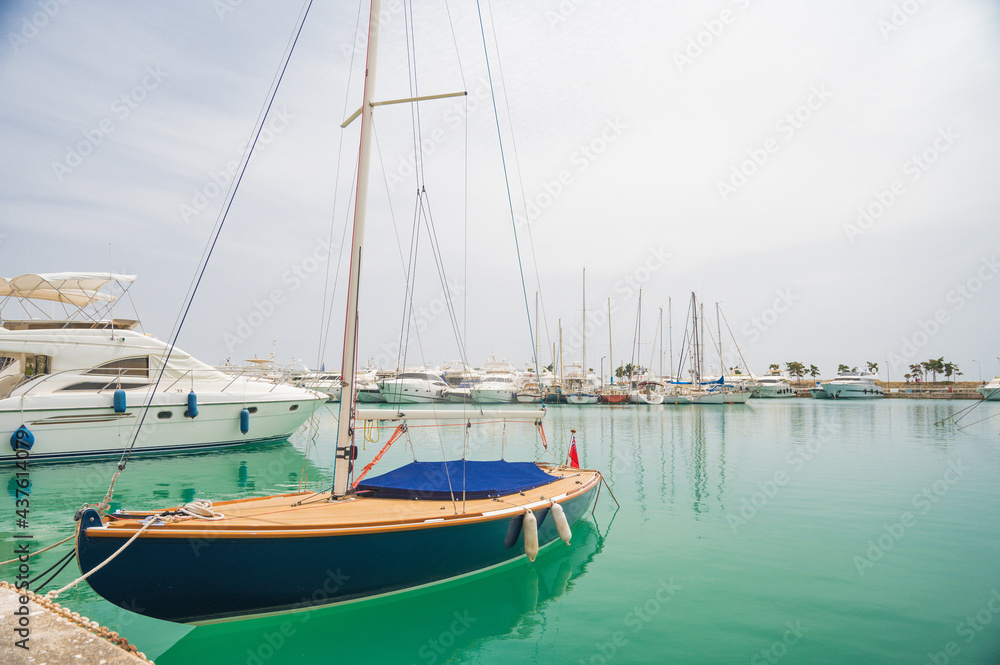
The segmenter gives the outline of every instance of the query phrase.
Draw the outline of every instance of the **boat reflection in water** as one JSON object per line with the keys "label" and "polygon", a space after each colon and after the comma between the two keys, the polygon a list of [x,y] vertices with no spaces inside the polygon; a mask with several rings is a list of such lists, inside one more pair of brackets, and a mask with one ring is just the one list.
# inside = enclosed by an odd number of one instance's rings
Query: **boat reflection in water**
{"label": "boat reflection in water", "polygon": [[[593,522],[587,519],[576,522],[570,547],[558,542],[544,549],[533,564],[522,558],[519,562],[449,583],[366,601],[257,619],[199,626],[155,660],[159,665],[186,664],[194,662],[292,664],[330,662],[332,647],[336,650],[336,662],[404,663],[451,662],[454,656],[484,640],[523,633],[546,621],[542,612],[550,602],[570,592],[587,571],[589,565],[603,549],[604,537]],[[294,562],[275,561],[276,572]],[[328,583],[337,585],[335,565]]]}

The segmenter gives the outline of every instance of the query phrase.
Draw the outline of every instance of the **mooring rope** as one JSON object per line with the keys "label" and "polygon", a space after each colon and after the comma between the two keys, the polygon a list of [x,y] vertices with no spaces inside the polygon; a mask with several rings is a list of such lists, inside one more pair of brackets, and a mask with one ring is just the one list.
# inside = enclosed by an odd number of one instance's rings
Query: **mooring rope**
{"label": "mooring rope", "polygon": [[[74,538],[74,536],[72,535],[54,544],[40,550],[31,553],[25,556],[28,557],[35,556],[49,550],[62,544]],[[20,561],[20,557],[1,562],[0,561],[0,566],[1,566]]]}

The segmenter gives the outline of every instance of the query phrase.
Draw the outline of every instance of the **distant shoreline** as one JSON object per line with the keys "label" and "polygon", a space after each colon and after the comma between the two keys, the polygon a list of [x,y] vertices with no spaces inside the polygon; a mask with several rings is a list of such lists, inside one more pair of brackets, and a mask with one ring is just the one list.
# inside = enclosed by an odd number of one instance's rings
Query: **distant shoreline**
{"label": "distant shoreline", "polygon": [[[952,382],[946,381],[930,382],[888,382],[878,380],[874,382],[883,388],[886,398],[937,399],[968,399],[980,400],[984,397],[976,390],[986,382],[970,381]],[[808,388],[814,387],[819,380],[803,379],[799,381],[790,381],[791,385],[796,388],[798,396],[809,397]]]}

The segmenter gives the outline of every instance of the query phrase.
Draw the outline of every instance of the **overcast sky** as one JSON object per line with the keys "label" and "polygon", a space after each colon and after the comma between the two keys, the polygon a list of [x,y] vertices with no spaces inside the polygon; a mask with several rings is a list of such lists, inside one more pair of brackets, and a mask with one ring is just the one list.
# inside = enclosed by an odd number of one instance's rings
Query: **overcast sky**
{"label": "overcast sky", "polygon": [[[598,369],[609,352],[607,313],[610,298],[614,364],[633,358],[639,285],[642,289],[641,365],[659,365],[657,314],[672,299],[674,357],[678,355],[691,291],[697,291],[714,334],[717,301],[752,371],[795,359],[833,376],[838,364],[879,363],[882,377],[901,378],[908,363],[940,356],[958,363],[968,380],[1000,374],[1000,223],[1000,4],[984,0],[795,2],[791,0],[608,3],[551,0],[532,3],[494,1],[484,19],[531,314],[540,285],[542,363],[549,364],[561,319],[567,363],[580,357],[581,269],[587,268],[588,366]],[[147,333],[168,337],[225,198],[225,191],[294,29],[301,5],[252,1],[90,2],[47,0],[0,4],[0,227],[4,277],[33,272],[111,270],[139,275],[131,293]],[[328,345],[319,358],[327,253],[336,269],[350,202],[360,123],[338,127],[360,104],[363,37],[357,37],[358,5],[316,0],[296,48],[180,339],[180,346],[211,364],[268,354],[334,367],[341,363],[345,263],[341,265]],[[470,362],[480,366],[492,352],[521,366],[532,352],[476,6],[472,2],[427,3],[413,11],[418,93],[469,92],[468,97],[420,104],[427,195]],[[375,161],[363,277],[360,359],[394,367],[400,331],[416,186],[410,108],[394,106],[377,109],[378,157]],[[459,356],[426,232],[420,238],[414,296],[420,339],[411,339],[406,363],[439,363]],[[387,1],[376,98],[409,97],[402,4]],[[727,365],[737,364],[726,329]]]}

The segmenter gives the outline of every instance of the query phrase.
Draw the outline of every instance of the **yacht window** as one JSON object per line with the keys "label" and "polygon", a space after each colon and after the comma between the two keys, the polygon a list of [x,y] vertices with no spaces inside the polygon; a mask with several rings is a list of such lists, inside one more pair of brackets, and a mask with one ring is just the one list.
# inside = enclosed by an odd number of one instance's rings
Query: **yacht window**
{"label": "yacht window", "polygon": [[87,374],[94,374],[120,376],[140,376],[148,379],[149,371],[149,359],[147,355],[142,357],[137,357],[120,359],[108,362],[98,366],[88,371]]}
{"label": "yacht window", "polygon": [[59,392],[66,391],[91,391],[110,390],[120,388],[128,390],[145,387],[150,383],[123,384],[91,381],[89,382],[82,382],[71,384],[59,389]]}
{"label": "yacht window", "polygon": [[29,355],[25,357],[25,368],[24,372],[25,376],[30,377],[38,375],[50,374],[50,368],[51,358],[43,355]]}
{"label": "yacht window", "polygon": [[158,419],[169,419],[172,417],[173,413],[170,411],[162,411],[157,414]]}
{"label": "yacht window", "polygon": [[299,407],[299,405],[298,404],[294,404],[289,407],[289,411],[294,411],[298,409]]}
{"label": "yacht window", "polygon": [[257,412],[258,408],[254,406],[250,407],[247,407],[248,413],[250,414],[254,414]]}

